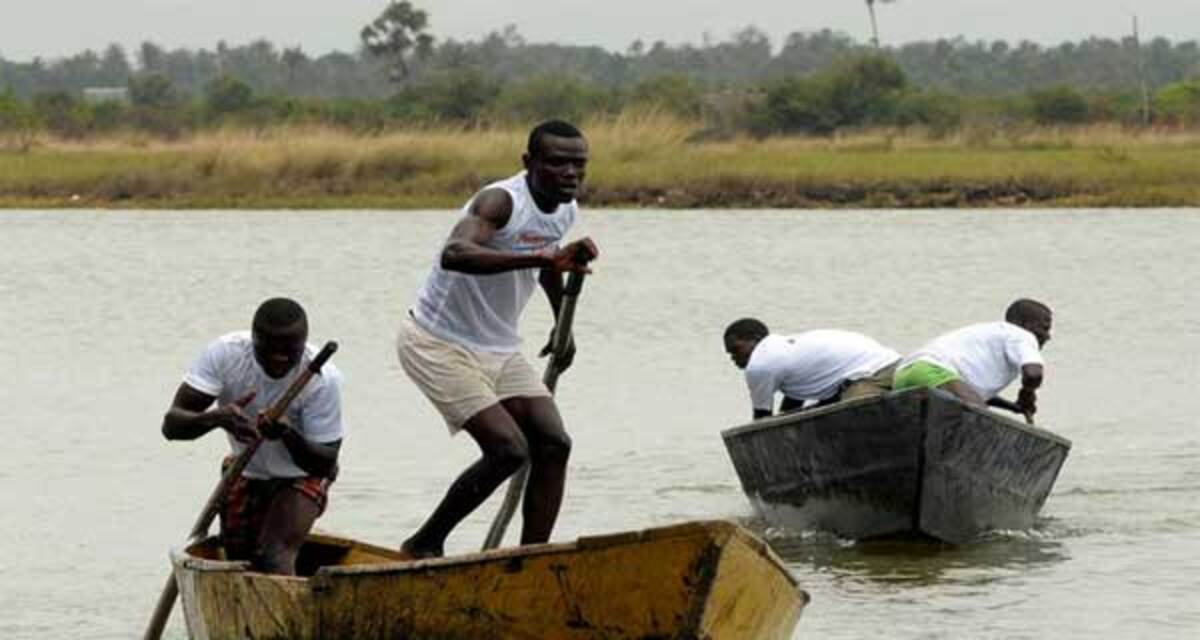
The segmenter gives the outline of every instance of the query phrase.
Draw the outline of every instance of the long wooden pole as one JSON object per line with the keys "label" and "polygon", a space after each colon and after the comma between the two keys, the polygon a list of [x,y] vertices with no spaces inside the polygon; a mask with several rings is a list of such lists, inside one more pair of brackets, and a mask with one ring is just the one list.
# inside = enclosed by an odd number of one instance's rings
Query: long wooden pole
{"label": "long wooden pole", "polygon": [[878,50],[880,45],[879,41],[876,17],[874,3],[875,5],[875,0],[866,0],[870,16],[872,35],[871,41],[874,48]]}
{"label": "long wooden pole", "polygon": [[[248,445],[224,474],[214,489],[192,528],[189,534],[188,543],[206,535],[212,522],[218,514],[221,504],[233,483],[242,474],[264,439],[260,437]],[[262,420],[269,423],[277,421],[314,375],[318,375],[326,362],[338,349],[337,342],[329,341],[285,391],[262,415]],[[165,584],[144,635],[144,640],[159,640],[178,596],[178,587],[172,570]]]}
{"label": "long wooden pole", "polygon": [[[551,343],[551,354],[542,380],[552,394],[555,392],[557,380],[562,370],[561,361],[570,343],[576,303],[581,292],[585,276],[584,272],[572,272],[569,276],[564,291]],[[521,499],[527,483],[530,465],[526,463],[510,478],[504,500],[491,525],[482,547],[484,551],[498,547]]]}

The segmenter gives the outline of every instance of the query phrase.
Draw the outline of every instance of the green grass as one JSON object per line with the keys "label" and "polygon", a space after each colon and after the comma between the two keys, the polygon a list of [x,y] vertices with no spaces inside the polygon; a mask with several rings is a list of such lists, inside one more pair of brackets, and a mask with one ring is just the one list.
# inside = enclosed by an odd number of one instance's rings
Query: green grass
{"label": "green grass", "polygon": [[[700,125],[652,114],[631,114],[585,125],[593,151],[586,200],[591,206],[739,207],[1200,206],[1200,135],[1189,132],[1129,132],[1114,128],[1006,131],[968,130],[936,139],[917,132],[868,131],[834,138],[770,138],[697,142]],[[170,143],[129,136],[77,143],[43,141],[28,152],[0,151],[0,207],[309,208],[437,208],[457,206],[485,181],[506,176],[518,169],[525,131],[424,129],[360,137],[330,130],[281,129],[266,131],[220,131]]]}

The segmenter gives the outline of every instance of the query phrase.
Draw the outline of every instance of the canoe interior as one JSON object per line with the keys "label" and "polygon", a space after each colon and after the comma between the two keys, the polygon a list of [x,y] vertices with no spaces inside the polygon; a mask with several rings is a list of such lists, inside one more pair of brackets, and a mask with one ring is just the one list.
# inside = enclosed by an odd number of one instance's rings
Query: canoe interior
{"label": "canoe interior", "polygon": [[1070,447],[1070,442],[1054,434],[983,409],[969,407],[942,391],[910,390],[837,404],[820,410],[778,416],[725,431],[722,436],[746,495],[763,517],[772,523],[795,529],[821,529],[858,539],[912,534],[929,536],[949,542],[963,542],[988,529],[1023,529],[1032,526],[1055,481]]}
{"label": "canoe interior", "polygon": [[[340,567],[394,563],[402,560],[398,551],[346,538],[320,533],[313,533],[308,536],[299,553],[297,560],[297,575],[301,577],[312,577],[325,567]],[[212,537],[189,545],[184,552],[193,558],[224,562],[226,558],[218,537]]]}

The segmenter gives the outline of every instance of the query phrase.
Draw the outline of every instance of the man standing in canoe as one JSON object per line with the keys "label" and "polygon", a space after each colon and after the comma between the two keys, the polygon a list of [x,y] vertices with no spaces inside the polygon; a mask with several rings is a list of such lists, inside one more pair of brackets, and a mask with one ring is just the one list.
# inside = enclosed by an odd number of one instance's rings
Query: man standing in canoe
{"label": "man standing in canoe", "polygon": [[815,406],[823,406],[840,401],[882,394],[890,389],[895,367],[900,359],[899,353],[883,346],[868,336],[848,331],[830,329],[814,330],[794,335],[772,335],[764,323],[754,318],[744,318],[729,325],[724,334],[725,349],[738,369],[743,369],[751,398],[754,420],[773,415],[775,393],[783,393],[780,412],[799,410],[809,403]]}
{"label": "man standing in canoe", "polygon": [[335,366],[327,363],[291,403],[282,419],[272,425],[256,418],[289,388],[318,350],[307,344],[308,328],[306,314],[299,304],[284,297],[264,301],[253,316],[252,330],[226,334],[208,345],[187,371],[161,426],[167,440],[194,440],[216,429],[225,430],[233,451],[223,467],[259,437],[265,438],[240,476],[230,488],[220,508],[220,535],[228,559],[249,560],[255,570],[277,574],[294,575],[297,553],[311,527],[326,507],[328,489],[336,474],[338,452],[344,433],[341,416],[340,375]]}
{"label": "man standing in canoe", "polygon": [[[1018,299],[1007,308],[1004,321],[971,325],[940,336],[905,358],[896,373],[894,386],[897,390],[916,387],[939,388],[951,392],[964,402],[981,406],[985,404],[1025,415],[1030,422],[1036,411],[1036,391],[1043,382],[1043,358],[1040,351],[1050,339],[1052,311],[1046,304],[1028,299]],[[1020,376],[1021,386],[1015,403],[999,397],[998,393]]]}
{"label": "man standing in canoe", "polygon": [[[523,172],[485,187],[466,204],[463,214],[450,233],[400,330],[397,349],[402,368],[442,415],[452,435],[463,429],[475,440],[483,455],[456,479],[429,519],[401,547],[413,557],[436,557],[444,554],[444,543],[453,528],[528,460],[531,469],[523,500],[521,544],[547,542],[560,509],[571,442],[554,401],[534,369],[521,353],[517,322],[537,283],[542,287],[557,318],[563,294],[563,271],[587,271],[586,262],[598,257],[598,249],[588,237],[560,247],[577,214],[576,195],[584,180],[589,146],[578,128],[561,121],[548,121],[534,128],[528,138]],[[569,367],[574,347],[561,363]]]}

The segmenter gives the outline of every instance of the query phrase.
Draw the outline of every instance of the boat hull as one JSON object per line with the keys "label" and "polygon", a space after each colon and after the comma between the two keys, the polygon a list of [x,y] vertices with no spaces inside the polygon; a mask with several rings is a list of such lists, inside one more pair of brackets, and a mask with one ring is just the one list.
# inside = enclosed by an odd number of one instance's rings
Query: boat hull
{"label": "boat hull", "polygon": [[[766,545],[740,527],[726,522],[706,522],[577,540],[571,544],[540,545],[416,562],[395,561],[393,552],[365,545],[358,562],[325,566],[306,579],[272,576],[245,571],[245,565],[199,557],[212,554],[213,540],[172,554],[190,636],[198,640],[225,638],[409,638],[425,640],[527,638],[596,639],[605,638],[790,639],[808,597]],[[313,545],[361,545],[352,541],[314,535]]]}
{"label": "boat hull", "polygon": [[746,494],[760,514],[771,523],[798,530],[818,529],[857,539],[906,534],[926,535],[952,543],[964,543],[987,531],[999,529],[1027,529],[1033,525],[1069,452],[1070,442],[1054,434],[963,403],[941,391],[913,390],[842,403],[823,409],[780,416],[725,431],[722,436]]}

